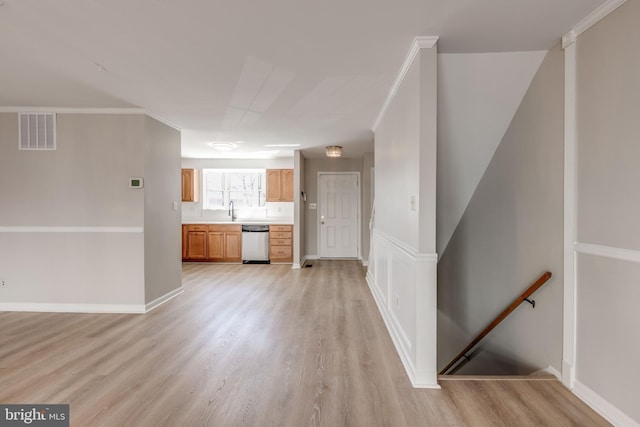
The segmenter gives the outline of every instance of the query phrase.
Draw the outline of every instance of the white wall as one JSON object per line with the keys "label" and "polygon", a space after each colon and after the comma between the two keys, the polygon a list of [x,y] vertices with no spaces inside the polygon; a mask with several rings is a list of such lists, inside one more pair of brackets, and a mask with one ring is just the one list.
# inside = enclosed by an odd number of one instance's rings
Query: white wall
{"label": "white wall", "polygon": [[403,68],[406,72],[375,130],[375,174],[376,214],[373,233],[372,252],[367,275],[367,281],[410,379],[414,387],[437,387],[436,370],[436,275],[435,232],[437,97],[437,51],[435,47],[412,50],[416,57],[409,56]]}
{"label": "white wall", "polygon": [[376,230],[381,231],[417,251],[419,219],[417,209],[412,211],[410,207],[411,196],[418,203],[417,197],[419,192],[420,176],[420,121],[421,107],[420,86],[421,78],[420,60],[413,62],[384,117],[375,131],[375,192],[379,200],[376,204]]}
{"label": "white wall", "polygon": [[[577,224],[576,247],[576,347],[574,391],[618,425],[640,425],[640,407],[638,403],[638,385],[640,381],[640,368],[636,362],[640,349],[640,311],[637,306],[640,296],[640,232],[638,226],[640,215],[640,200],[638,194],[640,147],[638,140],[640,133],[640,83],[640,57],[637,52],[640,35],[640,1],[628,1],[577,38],[575,49],[577,72],[577,206],[575,220]],[[569,78],[567,84],[575,83]]]}
{"label": "white wall", "polygon": [[512,119],[545,55],[546,51],[524,52],[477,53],[469,54],[438,54],[438,145],[437,222],[437,253],[443,253],[496,149],[501,141]]}

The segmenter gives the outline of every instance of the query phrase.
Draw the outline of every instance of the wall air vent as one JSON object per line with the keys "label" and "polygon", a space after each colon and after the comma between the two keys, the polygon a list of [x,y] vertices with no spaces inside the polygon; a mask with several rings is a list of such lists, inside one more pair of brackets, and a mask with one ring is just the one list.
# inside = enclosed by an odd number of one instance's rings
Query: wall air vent
{"label": "wall air vent", "polygon": [[56,150],[56,118],[55,113],[19,113],[19,150]]}

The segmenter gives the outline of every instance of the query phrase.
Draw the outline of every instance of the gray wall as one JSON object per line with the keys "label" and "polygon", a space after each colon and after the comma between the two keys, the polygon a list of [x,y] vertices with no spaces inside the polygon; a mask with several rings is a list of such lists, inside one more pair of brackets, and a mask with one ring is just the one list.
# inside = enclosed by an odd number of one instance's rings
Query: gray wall
{"label": "gray wall", "polygon": [[[640,349],[640,311],[637,306],[640,296],[640,229],[637,222],[640,217],[640,199],[638,191],[640,180],[640,86],[637,79],[640,74],[640,56],[637,52],[640,39],[640,1],[629,1],[580,36],[577,41],[577,133],[578,137],[577,156],[577,242],[596,246],[604,256],[577,253],[577,323],[576,380],[640,423],[640,409],[637,389],[640,382],[640,370],[636,362]],[[621,258],[620,253],[626,255],[627,260]]]}
{"label": "gray wall", "polygon": [[[181,139],[180,132],[161,123],[150,117],[145,117],[145,125],[144,216],[145,280],[145,302],[148,303],[168,293],[181,286],[181,215],[180,211],[181,191],[181,171],[180,147]],[[173,209],[174,202],[177,208]]]}
{"label": "gray wall", "polygon": [[[484,345],[483,356],[467,364],[459,373],[498,374],[526,374],[550,365],[560,371],[562,358],[563,196],[563,80],[564,76],[563,53],[557,45],[546,56],[481,180],[438,265],[438,305],[439,315],[438,348],[438,366],[442,367],[540,275],[549,269],[553,274],[552,279],[534,295],[536,309],[524,303],[490,335]],[[488,359],[499,360],[499,369]]]}
{"label": "gray wall", "polygon": [[0,113],[0,179],[0,193],[2,197],[0,213],[0,225],[17,225],[82,226],[143,226],[143,192],[129,190],[127,178],[131,176],[142,176],[144,169],[144,153],[137,144],[143,139],[144,125],[144,115],[57,114],[57,151],[18,151],[18,113]]}
{"label": "gray wall", "polygon": [[[1,113],[0,118],[0,225],[10,232],[0,232],[0,274],[8,285],[0,291],[2,303],[20,304],[16,309],[35,308],[34,304],[106,304],[123,306],[144,304],[144,242],[142,230],[144,223],[144,192],[128,188],[128,177],[144,175],[144,115],[57,114],[57,151],[18,151],[18,115],[14,113]],[[103,227],[126,228],[128,232],[113,232]],[[78,232],[77,227],[89,227],[89,231]],[[40,227],[54,227],[55,232],[46,231]],[[26,227],[26,231],[18,231],[17,226]],[[76,227],[72,229],[58,227]]]}
{"label": "gray wall", "polygon": [[324,158],[319,159],[313,158],[304,160],[304,179],[307,196],[306,211],[305,215],[306,219],[305,230],[306,240],[305,244],[306,250],[305,256],[310,256],[314,257],[318,256],[318,238],[317,234],[318,220],[317,214],[318,210],[309,209],[310,203],[318,203],[318,172],[346,172],[350,171],[362,173],[362,159],[338,158],[334,159]]}
{"label": "gray wall", "polygon": [[364,153],[362,164],[362,222],[361,226],[362,244],[362,257],[363,261],[368,261],[370,249],[370,234],[369,223],[372,211],[373,195],[373,179],[372,172],[374,172],[374,152]]}
{"label": "gray wall", "polygon": [[304,264],[306,235],[305,237],[306,212],[307,202],[302,198],[302,193],[306,194],[305,171],[305,159],[300,150],[295,150],[294,155],[294,223],[293,246],[293,265],[295,268],[300,267]]}

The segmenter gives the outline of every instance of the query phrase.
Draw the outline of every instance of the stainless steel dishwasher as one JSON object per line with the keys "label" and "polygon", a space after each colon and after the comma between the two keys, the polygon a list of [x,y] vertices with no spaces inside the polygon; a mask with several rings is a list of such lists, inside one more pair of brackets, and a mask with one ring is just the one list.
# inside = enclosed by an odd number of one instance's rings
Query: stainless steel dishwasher
{"label": "stainless steel dishwasher", "polygon": [[269,264],[269,225],[259,225],[242,225],[242,256],[243,264]]}

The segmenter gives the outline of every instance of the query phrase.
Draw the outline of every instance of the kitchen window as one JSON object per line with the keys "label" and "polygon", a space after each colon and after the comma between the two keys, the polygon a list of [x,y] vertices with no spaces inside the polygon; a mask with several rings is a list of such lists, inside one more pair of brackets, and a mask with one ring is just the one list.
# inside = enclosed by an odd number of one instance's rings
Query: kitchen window
{"label": "kitchen window", "polygon": [[203,169],[203,179],[204,183],[203,190],[203,208],[207,210],[223,210],[229,208],[229,203],[233,202],[234,208],[249,208],[264,207],[266,204],[266,173],[264,169]]}

